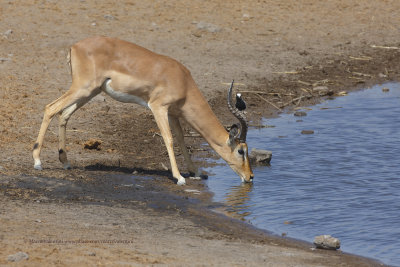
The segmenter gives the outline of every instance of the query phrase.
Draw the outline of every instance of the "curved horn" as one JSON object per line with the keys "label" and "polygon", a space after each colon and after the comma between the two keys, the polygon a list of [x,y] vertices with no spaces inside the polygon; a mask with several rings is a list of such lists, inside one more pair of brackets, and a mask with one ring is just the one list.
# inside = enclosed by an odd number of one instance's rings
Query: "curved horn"
{"label": "curved horn", "polygon": [[240,134],[239,139],[241,142],[245,142],[248,128],[247,120],[244,114],[235,107],[232,104],[232,92],[234,81],[235,80],[233,80],[229,89],[228,90],[228,107],[229,109],[235,117],[239,120],[240,124]]}

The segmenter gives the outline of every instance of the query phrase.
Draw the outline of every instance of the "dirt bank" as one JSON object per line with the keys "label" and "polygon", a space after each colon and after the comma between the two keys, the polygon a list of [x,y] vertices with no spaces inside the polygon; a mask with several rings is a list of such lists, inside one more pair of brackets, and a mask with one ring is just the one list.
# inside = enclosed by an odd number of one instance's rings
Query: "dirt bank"
{"label": "dirt bank", "polygon": [[[338,253],[311,251],[307,245],[262,235],[256,231],[203,210],[211,205],[208,193],[194,195],[173,184],[163,166],[169,166],[167,153],[150,112],[137,106],[117,102],[104,95],[97,97],[74,114],[68,125],[68,151],[73,170],[65,172],[58,161],[57,142],[57,123],[52,124],[46,137],[42,158],[44,170],[38,173],[32,169],[31,149],[37,135],[45,106],[67,90],[71,81],[66,57],[69,46],[80,39],[95,35],[107,35],[131,41],[157,52],[171,56],[187,66],[215,112],[225,125],[233,124],[234,118],[227,112],[225,96],[227,84],[234,78],[249,106],[248,116],[255,125],[261,116],[273,116],[284,110],[315,103],[327,94],[334,95],[343,90],[351,90],[399,78],[399,48],[400,3],[396,1],[350,1],[330,0],[319,3],[312,1],[218,1],[120,1],[116,4],[108,1],[16,1],[0,2],[0,149],[2,156],[0,161],[1,223],[0,241],[5,249],[0,252],[0,264],[6,264],[7,256],[21,250],[31,255],[27,263],[42,265],[63,265],[76,263],[105,265],[111,263],[119,264],[232,265],[302,265],[351,266],[372,265],[376,263]],[[92,240],[129,240],[130,244],[38,244],[28,240],[75,240],[81,238]],[[198,158],[198,163],[203,164],[202,157],[216,156],[209,148],[201,146],[203,139],[191,136],[187,141]],[[82,145],[91,138],[102,140],[101,150],[85,150]],[[189,181],[187,188],[201,190],[205,187],[201,182]],[[132,181],[123,175],[136,173]],[[191,129],[184,127],[187,134],[192,136]],[[319,86],[326,86],[323,90],[313,90]],[[185,170],[179,155],[181,171]]]}

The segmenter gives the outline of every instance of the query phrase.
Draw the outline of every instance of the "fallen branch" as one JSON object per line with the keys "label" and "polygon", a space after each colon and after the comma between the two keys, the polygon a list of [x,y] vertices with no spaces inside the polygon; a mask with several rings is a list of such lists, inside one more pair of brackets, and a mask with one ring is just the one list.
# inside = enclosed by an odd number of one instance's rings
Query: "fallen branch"
{"label": "fallen branch", "polygon": [[297,107],[300,103],[303,98],[304,98],[303,93],[304,92],[302,92],[300,97],[297,98],[292,100],[292,102],[294,102],[298,100],[297,104],[295,106]]}
{"label": "fallen branch", "polygon": [[[235,82],[234,85],[237,86],[245,86],[245,84],[241,83],[239,83]],[[230,83],[226,83],[224,82],[220,84],[225,85],[231,86],[229,85],[231,85],[231,81]]]}
{"label": "fallen branch", "polygon": [[257,96],[266,102],[274,107],[280,111],[282,111],[281,108],[278,107],[274,104],[258,94],[256,94]]}
{"label": "fallen branch", "polygon": [[289,105],[291,103],[293,103],[297,101],[299,102],[294,106],[296,107],[298,106],[301,100],[302,99],[306,96],[301,95],[300,97],[295,98],[284,104],[283,103],[283,107],[285,107]]}
{"label": "fallen branch", "polygon": [[313,86],[314,87],[315,87],[321,84],[327,84],[329,81],[329,79],[325,79],[323,80],[317,81],[311,85]]}
{"label": "fallen branch", "polygon": [[304,85],[309,86],[313,85],[310,83],[299,80],[297,82]]}
{"label": "fallen branch", "polygon": [[352,74],[365,77],[372,77],[372,75],[362,73],[356,72],[352,72]]}
{"label": "fallen branch", "polygon": [[371,45],[372,48],[378,48],[383,49],[396,50],[400,49],[400,47],[391,47],[383,46]]}
{"label": "fallen branch", "polygon": [[350,59],[364,61],[368,61],[374,59],[371,57],[365,56],[359,57],[355,57],[349,56]]}
{"label": "fallen branch", "polygon": [[286,71],[282,72],[271,72],[274,74],[297,74],[300,72],[296,71]]}
{"label": "fallen branch", "polygon": [[291,93],[287,94],[283,94],[274,92],[270,92],[256,91],[239,91],[242,93],[249,93],[258,94],[271,95],[275,95],[280,97],[281,95],[286,96],[293,96],[295,95]]}

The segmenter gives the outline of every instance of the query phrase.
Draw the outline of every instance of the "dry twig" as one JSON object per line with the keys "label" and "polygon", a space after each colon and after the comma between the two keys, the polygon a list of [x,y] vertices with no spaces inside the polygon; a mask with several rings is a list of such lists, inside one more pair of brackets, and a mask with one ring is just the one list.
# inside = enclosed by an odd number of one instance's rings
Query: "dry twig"
{"label": "dry twig", "polygon": [[400,47],[391,47],[383,46],[371,45],[372,48],[389,49],[387,50],[396,50],[400,49]]}
{"label": "dry twig", "polygon": [[280,111],[282,111],[281,108],[277,107],[276,105],[266,99],[260,95],[258,94],[256,94],[257,96],[266,102],[274,107]]}

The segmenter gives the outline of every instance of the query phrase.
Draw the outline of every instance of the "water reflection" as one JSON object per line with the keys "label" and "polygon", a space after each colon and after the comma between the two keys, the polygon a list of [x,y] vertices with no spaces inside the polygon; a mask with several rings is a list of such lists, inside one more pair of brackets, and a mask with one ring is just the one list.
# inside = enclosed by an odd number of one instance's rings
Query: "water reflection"
{"label": "water reflection", "polygon": [[253,183],[241,183],[243,184],[232,186],[229,192],[225,196],[224,201],[228,206],[226,212],[231,216],[237,219],[243,220],[251,214],[249,210],[250,207],[255,206],[249,204],[250,197],[249,195],[252,191],[253,187]]}

